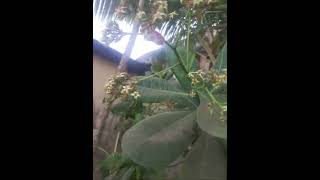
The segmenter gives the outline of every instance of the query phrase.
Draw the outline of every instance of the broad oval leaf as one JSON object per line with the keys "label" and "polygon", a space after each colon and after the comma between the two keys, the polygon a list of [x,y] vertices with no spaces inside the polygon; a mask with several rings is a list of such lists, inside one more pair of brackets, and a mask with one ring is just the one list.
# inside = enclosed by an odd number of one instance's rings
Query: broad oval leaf
{"label": "broad oval leaf", "polygon": [[168,112],[155,115],[145,119],[141,121],[134,126],[129,129],[123,136],[122,141],[122,148],[123,152],[127,155],[135,162],[145,167],[156,168],[165,167],[172,162],[178,158],[187,147],[191,144],[193,137],[193,129],[195,118],[195,112],[185,111],[175,111],[173,112]]}
{"label": "broad oval leaf", "polygon": [[179,173],[179,179],[184,180],[227,180],[227,161],[225,151],[223,146],[218,139],[207,134],[203,132],[195,144],[187,158],[183,164]]}
{"label": "broad oval leaf", "polygon": [[210,113],[207,100],[203,98],[201,98],[201,102],[197,110],[197,122],[201,129],[211,135],[220,138],[227,139],[227,125],[226,121],[227,117],[225,116],[223,117],[224,123],[220,118],[220,110],[215,106],[214,105],[212,114]]}
{"label": "broad oval leaf", "polygon": [[139,82],[138,87],[138,89],[141,95],[141,98],[142,102],[147,103],[158,103],[166,101],[172,101],[185,107],[190,107],[194,109],[199,105],[199,101],[195,98],[193,98],[187,93],[174,81],[172,82],[158,78],[150,78]]}

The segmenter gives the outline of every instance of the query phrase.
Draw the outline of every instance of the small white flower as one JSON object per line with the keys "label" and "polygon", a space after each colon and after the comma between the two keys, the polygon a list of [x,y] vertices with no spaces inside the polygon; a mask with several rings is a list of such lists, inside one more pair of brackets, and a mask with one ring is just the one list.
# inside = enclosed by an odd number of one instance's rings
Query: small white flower
{"label": "small white flower", "polygon": [[104,92],[108,95],[109,94],[112,94],[112,91],[109,89],[108,89]]}
{"label": "small white flower", "polygon": [[200,82],[195,78],[193,78],[192,81],[192,85],[194,85]]}
{"label": "small white flower", "polygon": [[191,91],[190,95],[191,97],[195,97],[196,95],[197,94],[193,91]]}
{"label": "small white flower", "polygon": [[168,14],[169,18],[173,19],[174,17],[178,15],[176,12],[177,11],[174,11]]}
{"label": "small white flower", "polygon": [[129,94],[132,89],[132,87],[131,87],[127,85],[128,86],[123,86],[122,91],[121,89],[121,94],[127,94],[125,95]]}
{"label": "small white flower", "polygon": [[133,99],[139,99],[137,98],[141,97],[139,93],[140,92],[134,91],[136,92],[131,93],[131,96],[135,98]]}
{"label": "small white flower", "polygon": [[194,76],[194,75],[191,71],[188,75],[188,77],[193,78]]}

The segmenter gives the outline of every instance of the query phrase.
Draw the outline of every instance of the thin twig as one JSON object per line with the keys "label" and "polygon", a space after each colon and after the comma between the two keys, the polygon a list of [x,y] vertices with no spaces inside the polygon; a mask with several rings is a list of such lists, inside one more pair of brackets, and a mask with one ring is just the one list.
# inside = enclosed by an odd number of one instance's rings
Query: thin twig
{"label": "thin twig", "polygon": [[120,131],[118,131],[115,144],[114,149],[114,151],[112,152],[116,153],[119,139],[120,135]]}
{"label": "thin twig", "polygon": [[105,150],[102,148],[98,146],[97,149],[101,150],[103,152],[109,156],[111,154],[109,153]]}

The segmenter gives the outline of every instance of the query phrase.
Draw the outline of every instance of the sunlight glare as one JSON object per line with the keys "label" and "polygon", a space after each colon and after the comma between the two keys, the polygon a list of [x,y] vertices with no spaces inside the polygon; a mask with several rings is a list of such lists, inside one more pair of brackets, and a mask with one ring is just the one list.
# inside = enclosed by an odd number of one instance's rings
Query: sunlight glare
{"label": "sunlight glare", "polygon": [[[141,56],[147,53],[160,48],[161,46],[154,43],[153,42],[144,40],[144,39],[143,35],[138,35],[130,57],[133,59],[136,59]],[[94,16],[93,21],[93,38],[97,40],[102,43],[103,35],[103,31],[106,25],[107,24],[100,20],[100,18],[95,18]],[[115,49],[123,54],[125,50],[130,37],[129,35],[125,35],[120,41],[116,42],[112,42],[109,46],[114,49]],[[125,22],[118,22],[119,24],[120,29],[125,32],[131,32],[132,30],[132,25],[128,24]]]}

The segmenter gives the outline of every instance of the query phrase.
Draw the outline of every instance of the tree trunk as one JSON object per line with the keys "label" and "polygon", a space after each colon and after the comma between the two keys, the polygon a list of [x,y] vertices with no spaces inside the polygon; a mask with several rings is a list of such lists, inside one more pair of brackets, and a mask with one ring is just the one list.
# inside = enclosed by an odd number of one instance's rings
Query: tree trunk
{"label": "tree trunk", "polygon": [[[140,20],[136,16],[135,19],[133,25],[132,33],[129,40],[128,44],[124,53],[119,64],[118,69],[119,72],[127,72],[127,63],[129,59],[133,49],[137,36],[139,32],[140,24]],[[139,0],[139,4],[138,11],[142,11],[144,6],[144,0]]]}

